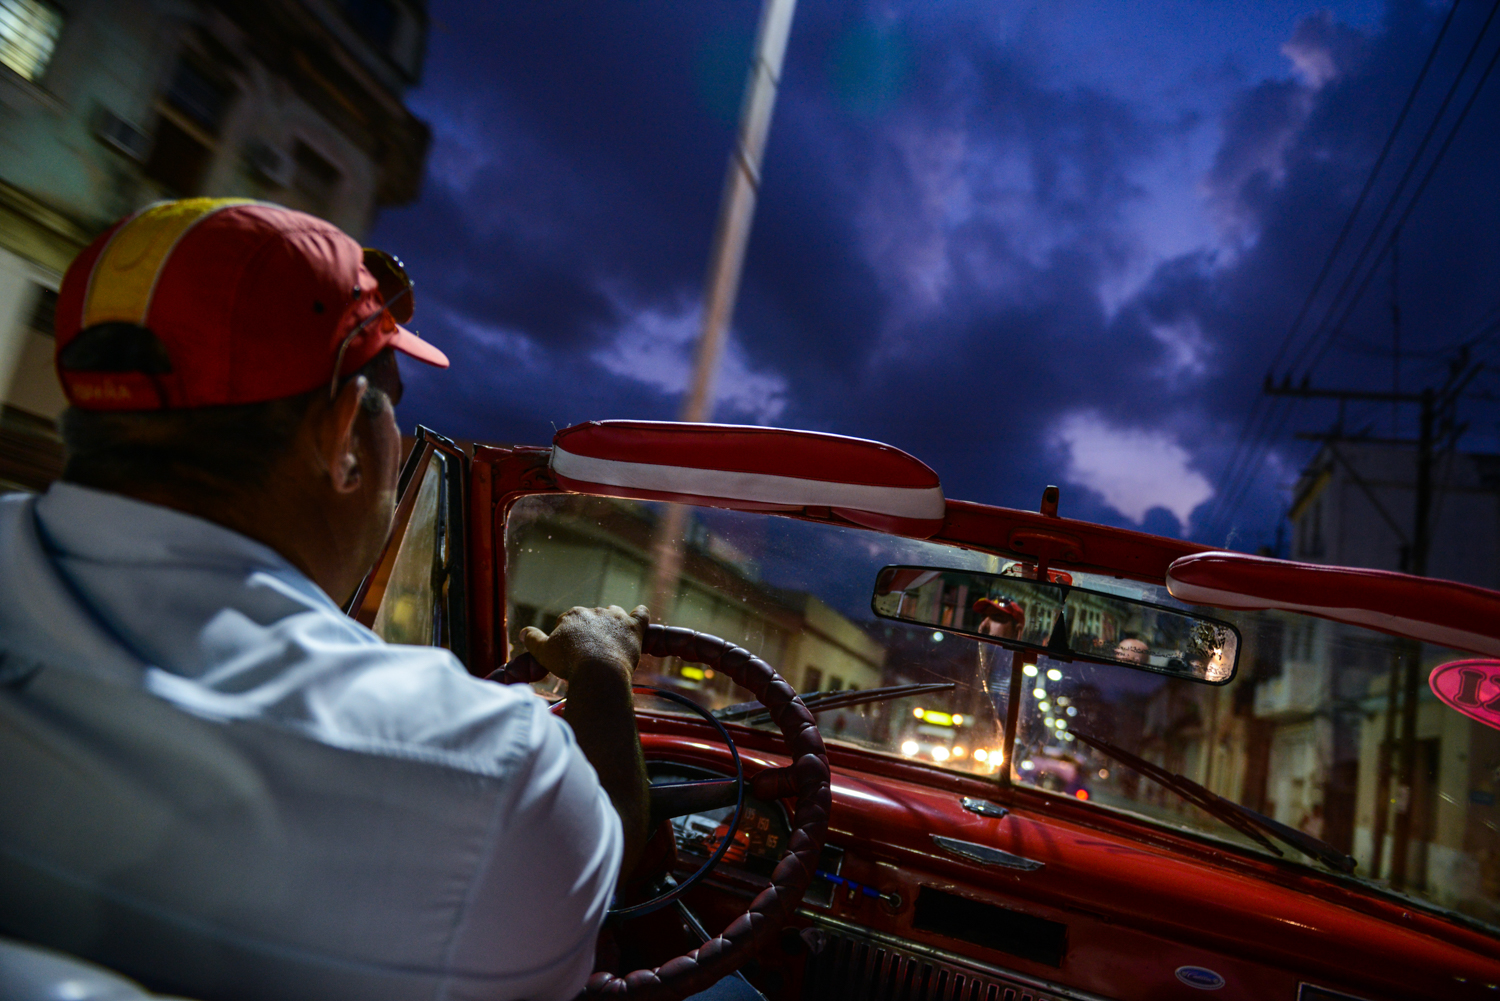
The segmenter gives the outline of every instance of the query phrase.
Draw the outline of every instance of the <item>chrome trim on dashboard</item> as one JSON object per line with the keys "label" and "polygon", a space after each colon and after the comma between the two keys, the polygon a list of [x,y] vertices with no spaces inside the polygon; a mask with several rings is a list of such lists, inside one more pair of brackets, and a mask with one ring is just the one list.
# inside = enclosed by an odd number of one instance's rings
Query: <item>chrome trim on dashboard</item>
{"label": "chrome trim on dashboard", "polygon": [[[857,997],[864,996],[848,989],[864,986],[869,996],[948,997],[953,988],[954,974],[971,983],[981,981],[978,997],[1013,998],[1017,1001],[1112,1001],[1105,997],[1013,971],[932,946],[880,932],[800,908],[797,914],[825,933],[871,946],[863,958],[863,971],[845,971],[851,974],[862,973],[860,985],[848,984],[843,996]],[[902,959],[921,961],[932,969],[926,975],[926,989],[905,993],[887,994],[888,984],[874,982],[877,977],[890,975],[882,967]],[[973,986],[961,987],[966,998],[973,990]],[[991,986],[996,987],[993,995],[987,990]],[[939,980],[946,980],[946,986],[939,986]]]}
{"label": "chrome trim on dashboard", "polygon": [[1366,1001],[1366,999],[1358,996],[1304,982],[1299,984],[1298,1001]]}
{"label": "chrome trim on dashboard", "polygon": [[949,853],[986,865],[998,866],[1026,871],[1034,871],[1045,867],[1043,863],[984,845],[933,834],[931,838],[938,847]]}
{"label": "chrome trim on dashboard", "polygon": [[967,811],[982,816],[994,818],[1004,818],[1008,813],[1007,809],[988,800],[965,796],[961,800],[961,805]]}

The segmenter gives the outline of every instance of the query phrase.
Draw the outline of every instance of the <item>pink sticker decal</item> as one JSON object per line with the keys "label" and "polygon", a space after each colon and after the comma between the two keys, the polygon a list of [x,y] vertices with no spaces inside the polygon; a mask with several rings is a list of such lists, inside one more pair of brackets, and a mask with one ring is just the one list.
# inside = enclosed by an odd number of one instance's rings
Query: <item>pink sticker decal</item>
{"label": "pink sticker decal", "polygon": [[1492,728],[1500,729],[1500,660],[1485,659],[1450,662],[1439,666],[1432,671],[1429,677],[1430,688],[1439,699],[1452,708]]}

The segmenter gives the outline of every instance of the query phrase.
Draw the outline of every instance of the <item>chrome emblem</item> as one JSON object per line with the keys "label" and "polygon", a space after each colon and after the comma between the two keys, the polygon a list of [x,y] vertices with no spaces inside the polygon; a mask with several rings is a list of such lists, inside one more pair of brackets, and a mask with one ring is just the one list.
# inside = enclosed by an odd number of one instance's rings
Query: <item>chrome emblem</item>
{"label": "chrome emblem", "polygon": [[1182,966],[1175,970],[1177,978],[1186,985],[1203,990],[1216,990],[1225,986],[1224,978],[1215,972],[1206,968],[1193,966]]}

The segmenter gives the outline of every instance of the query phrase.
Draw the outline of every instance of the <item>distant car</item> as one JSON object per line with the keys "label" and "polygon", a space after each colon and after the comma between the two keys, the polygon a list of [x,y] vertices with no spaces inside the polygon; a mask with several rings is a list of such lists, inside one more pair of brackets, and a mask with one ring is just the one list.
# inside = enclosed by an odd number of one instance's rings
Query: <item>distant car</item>
{"label": "distant car", "polygon": [[1037,787],[1066,794],[1080,800],[1088,800],[1090,796],[1089,786],[1085,780],[1088,773],[1085,766],[1073,756],[1056,752],[1040,752],[1023,758],[1018,766]]}

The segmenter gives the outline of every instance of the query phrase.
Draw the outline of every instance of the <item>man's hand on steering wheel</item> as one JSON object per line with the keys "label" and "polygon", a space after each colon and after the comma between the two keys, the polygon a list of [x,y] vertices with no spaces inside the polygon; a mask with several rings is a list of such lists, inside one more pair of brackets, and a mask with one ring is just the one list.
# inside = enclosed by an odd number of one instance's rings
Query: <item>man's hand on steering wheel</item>
{"label": "man's hand on steering wheel", "polygon": [[624,841],[620,870],[622,880],[632,872],[649,836],[649,786],[635,721],[631,680],[640,657],[649,614],[644,605],[628,613],[618,606],[603,608],[574,607],[561,615],[550,635],[530,626],[520,636],[531,655],[547,670],[570,684],[564,717],[622,821]]}
{"label": "man's hand on steering wheel", "polygon": [[552,674],[570,683],[577,666],[590,660],[615,664],[624,669],[628,678],[638,665],[645,630],[651,620],[646,606],[640,605],[628,614],[622,607],[613,605],[606,608],[574,607],[561,615],[550,635],[534,627],[527,627],[521,631],[521,638],[527,650]]}

